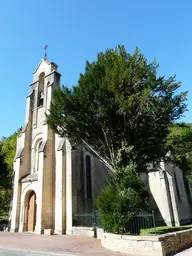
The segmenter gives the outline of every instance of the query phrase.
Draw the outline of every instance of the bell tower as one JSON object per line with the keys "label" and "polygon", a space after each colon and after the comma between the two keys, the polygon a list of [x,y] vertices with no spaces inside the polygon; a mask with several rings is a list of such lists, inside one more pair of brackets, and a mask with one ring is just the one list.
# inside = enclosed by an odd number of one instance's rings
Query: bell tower
{"label": "bell tower", "polygon": [[[66,227],[66,221],[65,196],[67,187],[65,187],[66,173],[66,167],[71,173],[71,166],[66,164],[64,158],[64,151],[68,159],[70,159],[70,145],[67,152],[65,147],[70,143],[61,138],[50,129],[46,122],[46,116],[49,112],[50,105],[52,100],[53,90],[60,87],[60,75],[57,71],[57,65],[53,62],[49,62],[45,56],[41,61],[33,73],[33,78],[32,82],[29,86],[29,93],[26,99],[26,110],[24,126],[17,140],[16,155],[14,159],[14,179],[13,194],[11,214],[11,232],[18,231],[22,232],[30,230],[40,234],[45,229],[55,229],[61,233],[65,231]],[[70,221],[72,217],[70,212],[71,204],[69,205]],[[66,186],[70,186],[70,182],[66,182]],[[57,215],[54,219],[54,214]],[[60,223],[58,220],[60,217]]]}
{"label": "bell tower", "polygon": [[45,113],[48,113],[48,110],[50,106],[50,103],[52,99],[52,90],[55,89],[59,88],[60,84],[60,75],[57,71],[57,66],[55,63],[51,62],[44,58],[41,61],[35,70],[33,74],[33,81],[31,85],[30,84],[29,94],[27,98],[26,113],[25,123],[28,123],[31,111],[33,112],[32,119],[33,129],[33,133],[36,133],[34,129],[40,130],[38,129],[42,127],[45,121]]}

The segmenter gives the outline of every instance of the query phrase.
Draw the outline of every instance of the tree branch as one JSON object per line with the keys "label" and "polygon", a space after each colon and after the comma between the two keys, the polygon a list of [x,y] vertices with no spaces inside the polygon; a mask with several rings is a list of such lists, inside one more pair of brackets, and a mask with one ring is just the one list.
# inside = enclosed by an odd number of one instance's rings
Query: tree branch
{"label": "tree branch", "polygon": [[94,153],[98,156],[99,159],[105,164],[107,168],[110,168],[108,169],[114,173],[115,171],[114,167],[112,166],[102,157],[101,156],[95,149],[92,149],[94,148],[90,146],[86,141],[82,140],[85,145]]}

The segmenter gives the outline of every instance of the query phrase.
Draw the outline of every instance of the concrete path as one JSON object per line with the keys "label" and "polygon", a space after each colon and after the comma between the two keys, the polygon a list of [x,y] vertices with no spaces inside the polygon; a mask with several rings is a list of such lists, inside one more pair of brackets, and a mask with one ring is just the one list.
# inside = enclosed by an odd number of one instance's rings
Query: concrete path
{"label": "concrete path", "polygon": [[125,254],[116,253],[106,249],[102,248],[99,240],[82,236],[71,236],[65,235],[61,236],[57,235],[50,236],[42,235],[38,235],[31,233],[20,233],[0,232],[0,255],[7,256],[27,256],[25,255],[34,256],[38,256],[42,255],[49,256],[53,255],[74,256],[106,256],[125,256]]}

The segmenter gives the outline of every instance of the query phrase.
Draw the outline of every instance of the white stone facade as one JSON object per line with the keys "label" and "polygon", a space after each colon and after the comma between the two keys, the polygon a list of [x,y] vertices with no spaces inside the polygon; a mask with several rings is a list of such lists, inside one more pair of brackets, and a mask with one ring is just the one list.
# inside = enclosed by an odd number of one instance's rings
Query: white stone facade
{"label": "white stone facade", "polygon": [[176,166],[170,162],[161,162],[159,170],[151,172],[149,172],[146,178],[147,182],[146,183],[146,189],[149,191],[150,195],[149,203],[151,208],[155,211],[155,219],[157,225],[166,225],[171,226],[173,225],[178,226],[190,223],[192,222],[192,197],[190,185],[188,181],[181,170]]}

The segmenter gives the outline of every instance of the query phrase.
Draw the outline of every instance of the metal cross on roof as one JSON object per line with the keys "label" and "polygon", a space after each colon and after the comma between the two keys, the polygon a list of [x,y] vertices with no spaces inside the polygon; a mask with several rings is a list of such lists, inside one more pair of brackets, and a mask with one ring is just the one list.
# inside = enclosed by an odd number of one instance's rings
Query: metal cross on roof
{"label": "metal cross on roof", "polygon": [[44,47],[45,53],[44,58],[47,59],[47,51],[48,45],[45,45]]}

